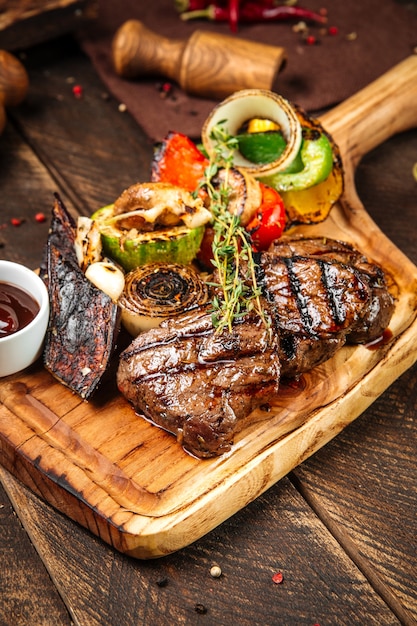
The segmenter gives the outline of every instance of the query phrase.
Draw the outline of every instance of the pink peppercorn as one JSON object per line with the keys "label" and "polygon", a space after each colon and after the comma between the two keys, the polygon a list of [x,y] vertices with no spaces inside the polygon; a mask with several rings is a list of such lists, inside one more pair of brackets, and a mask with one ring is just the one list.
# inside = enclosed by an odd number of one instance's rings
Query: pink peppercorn
{"label": "pink peppercorn", "polygon": [[332,36],[334,36],[338,34],[339,32],[339,30],[337,26],[330,26],[328,29],[328,34]]}
{"label": "pink peppercorn", "polygon": [[11,218],[10,222],[13,226],[18,227],[23,223],[23,220],[19,218]]}
{"label": "pink peppercorn", "polygon": [[83,93],[83,89],[81,85],[74,85],[72,89],[73,95],[78,99],[82,97]]}
{"label": "pink peppercorn", "polygon": [[275,584],[279,584],[283,582],[283,575],[281,572],[277,572],[272,576],[272,580]]}
{"label": "pink peppercorn", "polygon": [[40,212],[39,212],[35,214],[35,221],[39,222],[37,223],[42,223],[46,221],[46,217],[44,213]]}
{"label": "pink peppercorn", "polygon": [[317,40],[315,36],[314,35],[310,35],[308,36],[307,36],[305,41],[307,45],[315,45],[317,42]]}

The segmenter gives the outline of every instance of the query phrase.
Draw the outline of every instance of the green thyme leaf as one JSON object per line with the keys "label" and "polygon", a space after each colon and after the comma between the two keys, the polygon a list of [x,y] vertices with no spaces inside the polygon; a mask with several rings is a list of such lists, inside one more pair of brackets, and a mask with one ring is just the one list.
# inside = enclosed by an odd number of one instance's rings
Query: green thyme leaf
{"label": "green thyme leaf", "polygon": [[[214,260],[212,262],[217,271],[219,283],[213,285],[221,291],[219,297],[214,297],[212,305],[212,322],[218,333],[226,329],[231,333],[234,320],[241,319],[254,309],[269,329],[270,321],[262,307],[260,299],[261,291],[256,279],[256,264],[253,257],[250,237],[241,224],[240,217],[231,213],[228,209],[231,188],[228,183],[228,173],[233,166],[233,154],[238,146],[238,140],[227,133],[224,126],[225,120],[213,127],[211,134],[214,145],[214,155],[207,166],[201,186],[207,190],[213,219],[214,238],[212,248]],[[214,185],[213,180],[221,168],[226,171],[219,186]],[[242,261],[247,267],[245,275]]]}

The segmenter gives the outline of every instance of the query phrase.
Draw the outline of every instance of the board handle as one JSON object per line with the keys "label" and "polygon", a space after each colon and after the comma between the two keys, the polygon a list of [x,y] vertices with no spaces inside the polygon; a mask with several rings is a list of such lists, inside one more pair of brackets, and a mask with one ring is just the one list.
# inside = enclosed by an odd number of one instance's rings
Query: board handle
{"label": "board handle", "polygon": [[392,136],[401,132],[417,126],[417,54],[409,57],[404,60],[353,96],[322,116],[321,121],[323,125],[331,134],[338,145],[343,156],[344,166],[356,166],[363,156]]}

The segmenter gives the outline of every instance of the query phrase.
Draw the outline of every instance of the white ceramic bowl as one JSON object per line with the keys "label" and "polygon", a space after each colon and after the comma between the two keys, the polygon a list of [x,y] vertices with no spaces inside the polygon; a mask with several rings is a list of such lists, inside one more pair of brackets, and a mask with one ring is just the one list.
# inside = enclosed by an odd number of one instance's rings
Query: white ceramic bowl
{"label": "white ceramic bowl", "polygon": [[20,371],[32,364],[41,354],[49,317],[49,301],[47,288],[42,280],[35,272],[20,264],[0,259],[0,282],[13,284],[29,293],[37,302],[40,308],[38,313],[28,325],[12,334],[5,337],[0,337],[0,378]]}

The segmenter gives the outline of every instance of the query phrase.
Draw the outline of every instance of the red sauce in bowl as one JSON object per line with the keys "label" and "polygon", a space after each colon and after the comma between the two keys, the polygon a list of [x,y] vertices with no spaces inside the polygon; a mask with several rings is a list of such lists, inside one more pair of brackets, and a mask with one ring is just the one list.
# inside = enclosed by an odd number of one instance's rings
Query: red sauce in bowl
{"label": "red sauce in bowl", "polygon": [[13,284],[0,281],[0,339],[10,335],[20,330],[29,324],[39,312],[40,308],[38,303],[31,295],[21,288]]}

